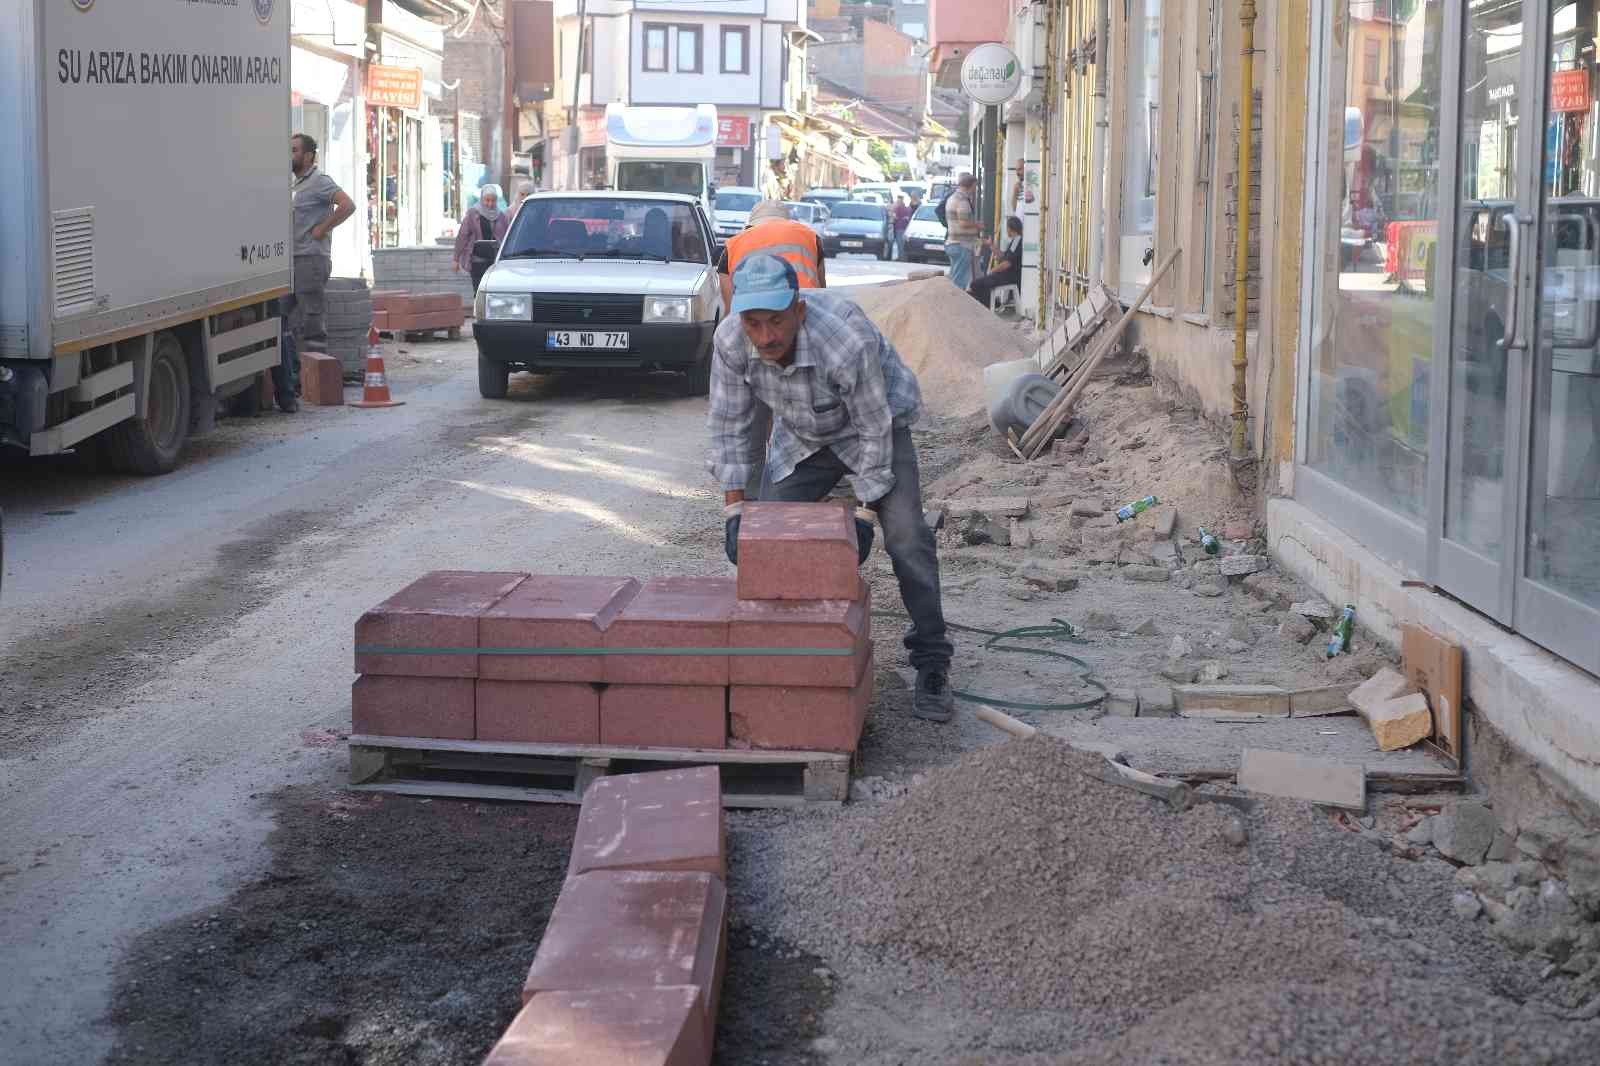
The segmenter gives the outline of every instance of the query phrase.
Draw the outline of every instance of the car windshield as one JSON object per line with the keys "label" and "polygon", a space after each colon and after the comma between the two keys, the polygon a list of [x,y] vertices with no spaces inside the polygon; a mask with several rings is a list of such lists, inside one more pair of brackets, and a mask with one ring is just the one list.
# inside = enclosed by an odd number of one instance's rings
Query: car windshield
{"label": "car windshield", "polygon": [[721,192],[715,197],[714,206],[716,210],[731,211],[749,211],[759,200],[759,196],[747,193]]}
{"label": "car windshield", "polygon": [[815,205],[798,203],[787,204],[791,220],[809,223],[814,221],[818,209]]}
{"label": "car windshield", "polygon": [[883,206],[856,201],[845,201],[834,205],[832,209],[833,217],[837,219],[851,219],[881,221],[886,217]]}
{"label": "car windshield", "polygon": [[916,211],[913,216],[914,220],[938,222],[938,217],[934,205],[926,204]]}
{"label": "car windshield", "polygon": [[700,196],[704,190],[702,166],[698,163],[690,162],[625,161],[618,164],[616,185],[619,190],[639,192],[658,192]]}
{"label": "car windshield", "polygon": [[692,207],[687,204],[628,198],[568,198],[530,199],[522,205],[505,239],[501,260],[524,258],[615,258],[708,263],[706,246]]}

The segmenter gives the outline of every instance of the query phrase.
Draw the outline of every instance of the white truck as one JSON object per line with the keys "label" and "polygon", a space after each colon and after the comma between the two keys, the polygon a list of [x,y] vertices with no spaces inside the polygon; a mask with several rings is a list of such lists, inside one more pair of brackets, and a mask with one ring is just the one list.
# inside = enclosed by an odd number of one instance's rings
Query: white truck
{"label": "white truck", "polygon": [[610,188],[621,191],[672,193],[697,196],[708,217],[712,217],[713,184],[718,120],[716,106],[708,104],[686,107],[629,106],[612,103],[606,109],[607,182]]}
{"label": "white truck", "polygon": [[98,442],[113,465],[129,472],[159,474],[174,468],[192,431],[209,429],[219,400],[250,387],[258,373],[279,363],[279,322],[274,301],[292,288],[292,255],[287,153],[289,110],[289,0],[241,0],[237,3],[127,3],[120,0],[11,0],[0,50],[0,298],[0,444],[43,456]]}

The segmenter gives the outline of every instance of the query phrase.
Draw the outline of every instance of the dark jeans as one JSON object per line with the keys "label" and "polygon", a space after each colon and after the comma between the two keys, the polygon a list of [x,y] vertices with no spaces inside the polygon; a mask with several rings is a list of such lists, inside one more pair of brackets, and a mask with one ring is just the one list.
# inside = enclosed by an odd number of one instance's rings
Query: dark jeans
{"label": "dark jeans", "polygon": [[479,288],[482,278],[493,262],[474,259],[470,261],[470,271],[474,296]]}
{"label": "dark jeans", "polygon": [[[904,640],[912,667],[948,669],[953,653],[942,610],[938,560],[934,534],[925,521],[920,490],[920,472],[909,427],[894,428],[892,469],[896,480],[893,489],[875,504],[885,547],[891,559],[904,604],[911,621]],[[789,477],[770,485],[763,499],[786,501],[821,501],[851,470],[829,449],[825,448],[800,463]]]}
{"label": "dark jeans", "polygon": [[327,256],[294,256],[293,275],[293,293],[278,300],[284,330],[280,339],[281,358],[279,367],[273,371],[274,389],[280,399],[299,394],[299,350],[325,352],[327,343],[325,320],[325,287],[331,272],[331,261]]}
{"label": "dark jeans", "polygon": [[999,287],[1007,285],[1020,285],[1020,272],[991,272],[973,281],[969,291],[981,303],[987,307],[993,290]]}

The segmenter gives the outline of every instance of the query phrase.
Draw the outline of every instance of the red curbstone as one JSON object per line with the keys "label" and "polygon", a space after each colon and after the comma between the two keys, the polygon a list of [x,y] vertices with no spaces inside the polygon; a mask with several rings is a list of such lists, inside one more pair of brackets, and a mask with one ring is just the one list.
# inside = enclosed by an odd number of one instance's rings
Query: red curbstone
{"label": "red curbstone", "polygon": [[727,689],[722,686],[674,685],[611,685],[602,688],[600,700],[600,742],[607,745],[721,749],[727,746]]}
{"label": "red curbstone", "polygon": [[542,993],[607,988],[646,988],[693,984],[706,991],[700,1023],[708,1047],[712,1042],[726,948],[726,890],[720,877],[702,872],[596,871],[568,878],[551,913],[522,992],[524,1004]]}
{"label": "red curbstone", "polygon": [[370,294],[371,304],[375,311],[379,310],[392,309],[405,306],[409,298],[409,293],[405,290],[372,290]]}
{"label": "red curbstone", "polygon": [[[604,647],[605,631],[636,596],[641,585],[633,578],[534,575],[479,617],[478,646],[488,648],[540,647],[545,648]],[[480,655],[477,675],[484,678],[544,681],[599,682],[605,680],[603,656],[524,656]]]}
{"label": "red curbstone", "polygon": [[342,405],[344,401],[342,364],[338,358],[323,353],[310,351],[299,353],[300,371],[303,398],[309,405],[322,406]]}
{"label": "red curbstone", "polygon": [[367,675],[357,679],[352,686],[352,732],[357,734],[452,739],[475,739],[475,682],[470,678]]}
{"label": "red curbstone", "polygon": [[[605,632],[606,648],[727,648],[730,620],[735,600],[735,585],[732,579],[701,577],[667,577],[648,580]],[[679,656],[607,655],[603,672],[608,683],[671,685],[727,685],[729,680],[728,656],[724,654]]]}
{"label": "red curbstone", "polygon": [[547,992],[536,996],[521,1010],[482,1066],[708,1066],[712,1054],[702,1023],[707,1013],[702,989],[692,984],[649,988],[617,988]]}
{"label": "red curbstone", "polygon": [[476,682],[476,739],[530,743],[596,744],[600,741],[600,702],[598,689],[591,684],[492,680],[480,679]]}
{"label": "red curbstone", "polygon": [[729,693],[729,727],[732,738],[755,748],[852,752],[857,747],[873,693],[873,665],[870,656],[862,677],[854,688],[831,688],[748,686],[734,686]]}
{"label": "red curbstone", "polygon": [[838,503],[753,502],[745,504],[739,531],[737,593],[740,600],[813,600],[852,599],[858,595],[858,549],[852,510]]}
{"label": "red curbstone", "polygon": [[[526,579],[527,573],[437,571],[427,574],[365,614],[355,624],[355,645],[403,648],[477,648],[478,617]],[[413,676],[476,677],[478,657],[474,654],[391,654],[358,652],[355,657],[356,673]]]}
{"label": "red curbstone", "polygon": [[851,600],[741,600],[736,604],[730,625],[730,648],[850,648],[855,653],[849,657],[807,656],[730,656],[730,681],[736,685],[823,687],[853,687],[860,678],[871,655],[870,591],[865,581],[860,581],[861,597]]}
{"label": "red curbstone", "polygon": [[569,864],[569,876],[604,869],[616,870],[699,871],[726,878],[724,823],[719,768],[713,765],[683,769],[617,775],[596,779],[584,794]]}

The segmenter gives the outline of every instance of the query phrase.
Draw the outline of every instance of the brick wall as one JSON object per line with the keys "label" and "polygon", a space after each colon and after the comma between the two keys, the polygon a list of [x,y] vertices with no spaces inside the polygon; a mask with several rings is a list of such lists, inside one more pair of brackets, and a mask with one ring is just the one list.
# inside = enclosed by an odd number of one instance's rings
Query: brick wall
{"label": "brick wall", "polygon": [[[1255,329],[1259,320],[1260,300],[1261,236],[1260,231],[1263,103],[1261,90],[1254,93],[1252,121],[1252,165],[1249,177],[1249,252],[1248,329]],[[1232,116],[1230,146],[1233,168],[1227,172],[1224,181],[1224,215],[1223,238],[1226,243],[1221,257],[1224,270],[1221,287],[1223,298],[1222,306],[1218,308],[1218,320],[1229,325],[1234,321],[1237,232],[1237,202],[1238,176],[1237,165],[1240,120],[1239,107],[1235,105]]]}

